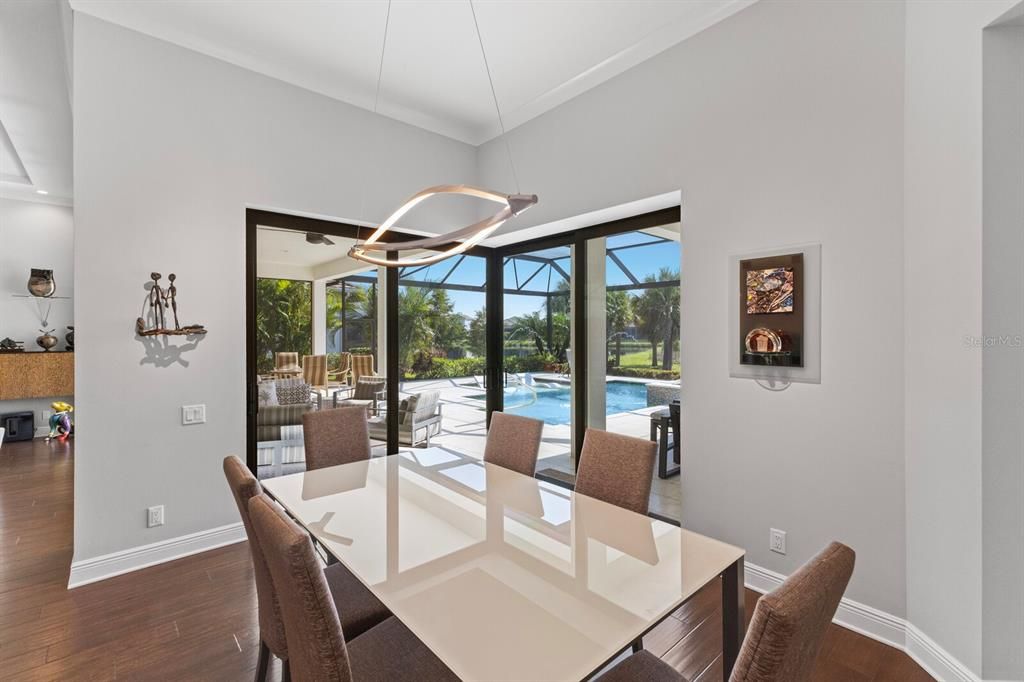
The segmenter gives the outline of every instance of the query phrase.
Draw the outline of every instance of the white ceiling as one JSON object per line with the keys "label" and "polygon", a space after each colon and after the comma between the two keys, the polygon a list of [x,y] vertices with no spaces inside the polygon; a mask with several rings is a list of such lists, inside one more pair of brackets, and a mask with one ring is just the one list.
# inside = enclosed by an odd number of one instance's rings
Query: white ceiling
{"label": "white ceiling", "polygon": [[261,262],[303,267],[313,267],[346,257],[349,249],[356,242],[341,237],[327,236],[335,245],[310,244],[305,239],[305,233],[258,226],[257,237],[257,261]]}
{"label": "white ceiling", "polygon": [[[522,124],[752,4],[753,0],[477,0],[476,11],[506,129]],[[149,0],[140,3],[121,0],[71,0],[72,8],[361,107],[372,109],[388,0],[240,2],[236,0]],[[397,0],[392,4],[378,111],[387,116],[475,145],[497,136],[499,128],[468,0]]]}
{"label": "white ceiling", "polygon": [[39,0],[35,2],[0,2],[0,127],[0,195],[14,198],[44,200],[35,190],[47,191],[46,201],[69,204],[72,196],[72,123],[66,37],[62,7],[58,0]]}

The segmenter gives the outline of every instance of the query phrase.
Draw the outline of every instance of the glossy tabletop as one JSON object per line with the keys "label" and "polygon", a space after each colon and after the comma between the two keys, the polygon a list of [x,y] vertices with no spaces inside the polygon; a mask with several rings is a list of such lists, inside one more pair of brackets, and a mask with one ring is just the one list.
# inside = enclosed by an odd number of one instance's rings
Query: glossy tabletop
{"label": "glossy tabletop", "polygon": [[431,448],[262,481],[265,488],[463,680],[565,680],[585,678],[744,555],[741,549],[452,451]]}

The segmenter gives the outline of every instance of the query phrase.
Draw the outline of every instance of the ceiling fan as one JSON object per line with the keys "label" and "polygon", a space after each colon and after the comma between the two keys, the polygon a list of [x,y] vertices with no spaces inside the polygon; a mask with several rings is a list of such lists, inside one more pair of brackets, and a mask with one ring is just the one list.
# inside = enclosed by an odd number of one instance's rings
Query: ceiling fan
{"label": "ceiling fan", "polygon": [[306,232],[305,237],[306,241],[311,244],[325,245],[330,246],[336,243],[323,234],[312,232]]}

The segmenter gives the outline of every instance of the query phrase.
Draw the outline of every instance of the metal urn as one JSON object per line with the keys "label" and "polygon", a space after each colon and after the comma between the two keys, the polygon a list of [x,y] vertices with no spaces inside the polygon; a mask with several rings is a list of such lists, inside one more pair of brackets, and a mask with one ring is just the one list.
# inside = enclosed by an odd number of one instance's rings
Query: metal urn
{"label": "metal urn", "polygon": [[51,333],[55,330],[39,330],[43,333],[36,339],[37,344],[45,350],[43,351],[48,351],[55,347],[58,343],[59,339]]}

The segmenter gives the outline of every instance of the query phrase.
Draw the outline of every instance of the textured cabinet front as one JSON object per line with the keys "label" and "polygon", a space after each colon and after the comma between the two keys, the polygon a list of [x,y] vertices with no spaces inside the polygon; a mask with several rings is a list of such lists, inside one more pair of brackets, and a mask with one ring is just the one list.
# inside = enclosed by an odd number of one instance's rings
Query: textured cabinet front
{"label": "textured cabinet front", "polygon": [[0,353],[0,400],[6,400],[68,396],[74,394],[74,352],[24,352],[22,353]]}

